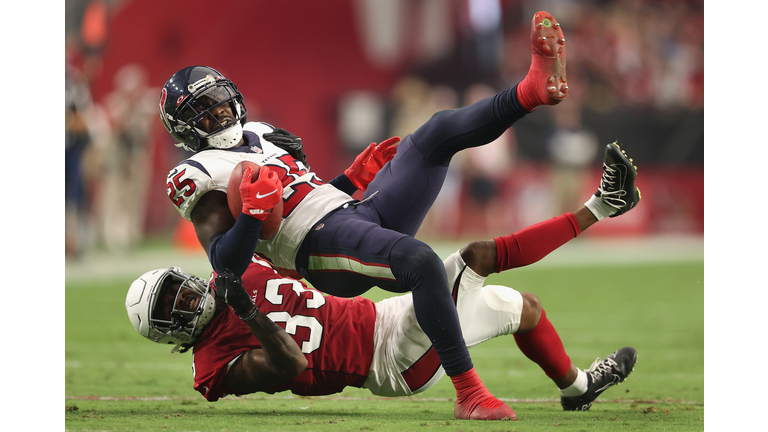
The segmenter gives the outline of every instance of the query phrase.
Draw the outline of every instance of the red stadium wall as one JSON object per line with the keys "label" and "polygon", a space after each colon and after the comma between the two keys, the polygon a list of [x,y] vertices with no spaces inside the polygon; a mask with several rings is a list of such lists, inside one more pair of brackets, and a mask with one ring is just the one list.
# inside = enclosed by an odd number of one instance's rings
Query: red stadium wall
{"label": "red stadium wall", "polygon": [[[341,153],[335,125],[337,96],[350,89],[365,89],[383,93],[388,90],[398,70],[377,69],[367,61],[358,42],[354,5],[351,0],[313,1],[301,2],[302,14],[291,13],[297,6],[295,2],[236,0],[224,0],[213,3],[199,0],[176,2],[133,0],[120,5],[112,14],[108,40],[103,52],[103,69],[93,84],[93,95],[97,102],[113,89],[113,76],[124,64],[137,63],[146,68],[151,84],[159,89],[174,72],[188,65],[203,64],[214,67],[236,83],[244,95],[250,119],[265,121],[301,136],[312,149],[311,167],[323,178],[329,180],[352,161],[333,157]],[[171,138],[157,121],[153,142],[154,164],[147,228],[148,233],[164,229],[175,213],[152,211],[157,208],[171,209],[164,194],[165,174],[184,154],[173,147]]]}
{"label": "red stadium wall", "polygon": [[[293,14],[298,2],[254,0],[223,0],[215,3],[193,0],[178,2],[132,0],[121,2],[111,11],[107,42],[102,52],[102,69],[92,85],[93,98],[99,103],[114,87],[113,79],[117,71],[126,64],[137,63],[146,69],[151,85],[159,89],[176,70],[192,64],[205,64],[216,68],[236,83],[245,96],[250,119],[265,121],[287,129],[303,138],[314,170],[325,180],[330,180],[352,161],[338,139],[336,112],[339,95],[351,90],[371,90],[386,97],[396,79],[405,71],[407,58],[400,64],[387,68],[377,67],[368,61],[361,45],[354,0],[299,1],[303,14]],[[703,169],[646,165],[641,166],[638,181],[643,197],[642,206],[625,217],[612,219],[590,229],[589,235],[665,233],[703,233]],[[148,234],[168,233],[181,219],[169,203],[163,187],[167,171],[189,153],[174,148],[173,141],[157,120],[149,147],[153,157],[145,229]],[[501,221],[507,229],[520,229],[532,221],[525,217],[523,190],[525,184],[546,185],[550,182],[547,166],[521,164],[510,175],[502,199],[508,211]],[[472,235],[474,208],[463,205],[454,210],[463,222],[451,229],[438,231],[443,237]],[[584,197],[593,192],[596,184],[585,185]],[[544,212],[535,216],[549,217],[555,214]],[[598,179],[601,173],[595,172],[593,178]]]}

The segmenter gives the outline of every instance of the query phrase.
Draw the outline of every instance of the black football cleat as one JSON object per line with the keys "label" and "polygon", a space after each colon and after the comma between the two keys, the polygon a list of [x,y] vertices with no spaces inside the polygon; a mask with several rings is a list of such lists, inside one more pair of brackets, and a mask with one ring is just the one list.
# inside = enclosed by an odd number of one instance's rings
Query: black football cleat
{"label": "black football cleat", "polygon": [[637,168],[633,164],[633,160],[626,155],[616,142],[606,145],[603,167],[603,175],[598,190],[594,195],[610,206],[617,209],[617,212],[609,217],[615,217],[625,213],[635,207],[641,198],[640,190],[634,185],[637,174]]}
{"label": "black football cleat", "polygon": [[594,400],[603,392],[609,388],[626,380],[627,376],[633,371],[637,358],[637,353],[635,349],[630,347],[625,347],[611,354],[601,361],[598,357],[586,371],[588,382],[588,389],[582,396],[569,397],[561,396],[561,404],[564,410],[569,411],[585,411],[589,410]]}

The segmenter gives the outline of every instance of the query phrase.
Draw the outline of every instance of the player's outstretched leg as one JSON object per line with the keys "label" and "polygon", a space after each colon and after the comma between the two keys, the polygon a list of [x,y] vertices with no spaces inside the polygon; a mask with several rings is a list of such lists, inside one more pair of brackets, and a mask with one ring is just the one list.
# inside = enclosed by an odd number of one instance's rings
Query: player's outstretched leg
{"label": "player's outstretched leg", "polygon": [[371,204],[375,206],[385,228],[414,236],[440,191],[453,156],[460,151],[492,142],[541,104],[554,105],[563,100],[567,94],[565,71],[565,39],[559,25],[552,15],[545,12],[538,12],[533,18],[531,31],[532,51],[532,63],[526,78],[521,82],[494,95],[458,109],[437,112],[413,133],[403,139],[393,160],[378,173],[366,190],[366,198],[376,193]]}
{"label": "player's outstretched leg", "polygon": [[604,391],[613,386],[625,381],[634,368],[637,358],[637,353],[635,349],[630,347],[625,347],[611,354],[602,361],[598,358],[593,363],[585,372],[587,373],[588,387],[587,391],[583,395],[570,397],[561,396],[561,404],[564,410],[571,411],[584,411],[589,410],[594,400]]}
{"label": "player's outstretched leg", "polygon": [[551,14],[541,10],[535,14],[532,20],[530,39],[532,48],[532,61],[527,77],[517,86],[517,96],[522,106],[529,111],[533,111],[538,105],[554,105],[559,103],[567,96],[568,88],[566,77],[566,51],[565,38],[560,25]]}
{"label": "player's outstretched leg", "polygon": [[633,165],[633,160],[627,156],[625,151],[615,142],[606,146],[603,167],[603,174],[597,192],[584,204],[595,216],[599,220],[605,217],[615,217],[625,213],[635,207],[641,198],[640,190],[634,185],[637,174],[637,167]]}
{"label": "player's outstretched leg", "polygon": [[463,335],[457,310],[451,293],[446,271],[443,263],[434,251],[424,243],[411,237],[403,237],[394,244],[389,257],[390,269],[400,286],[411,289],[415,315],[420,326],[431,342],[446,373],[450,378],[456,391],[455,419],[494,420],[516,419],[515,413],[510,407],[500,401],[488,391],[475,371]]}

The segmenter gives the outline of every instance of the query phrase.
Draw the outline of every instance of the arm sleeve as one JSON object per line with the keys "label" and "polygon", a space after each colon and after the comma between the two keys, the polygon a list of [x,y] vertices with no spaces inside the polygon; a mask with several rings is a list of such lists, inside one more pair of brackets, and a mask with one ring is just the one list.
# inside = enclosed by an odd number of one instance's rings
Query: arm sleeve
{"label": "arm sleeve", "polygon": [[506,270],[529,265],[540,260],[553,251],[580,234],[581,230],[575,217],[572,213],[566,213],[546,221],[530,226],[508,236],[494,238],[497,249],[496,273]]}
{"label": "arm sleeve", "polygon": [[353,185],[351,181],[346,175],[342,173],[342,174],[331,180],[329,183],[335,187],[339,190],[351,196],[357,191],[357,188]]}
{"label": "arm sleeve", "polygon": [[238,218],[233,227],[225,233],[214,235],[211,239],[208,254],[213,269],[220,274],[226,269],[231,270],[237,277],[241,276],[249,266],[259,239],[260,232],[263,222],[243,212]]}

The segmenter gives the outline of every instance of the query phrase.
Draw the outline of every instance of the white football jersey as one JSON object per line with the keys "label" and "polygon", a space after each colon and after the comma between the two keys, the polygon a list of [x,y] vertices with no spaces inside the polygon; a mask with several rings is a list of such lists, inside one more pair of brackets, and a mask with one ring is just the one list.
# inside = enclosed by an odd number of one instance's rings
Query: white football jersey
{"label": "white football jersey", "polygon": [[322,181],[301,162],[295,159],[286,151],[274,145],[261,136],[265,133],[272,132],[275,128],[268,124],[259,122],[248,122],[244,127],[244,133],[249,145],[225,149],[206,149],[177,164],[169,173],[167,179],[167,193],[180,215],[190,221],[193,208],[203,195],[213,189],[226,193],[230,176],[237,164],[246,160],[262,165],[266,165],[279,176],[283,186],[283,221],[277,233],[271,240],[259,240],[256,250],[270,258],[276,266],[295,270],[295,259],[297,251],[306,234],[316,222],[329,212],[352,200],[349,195]]}

